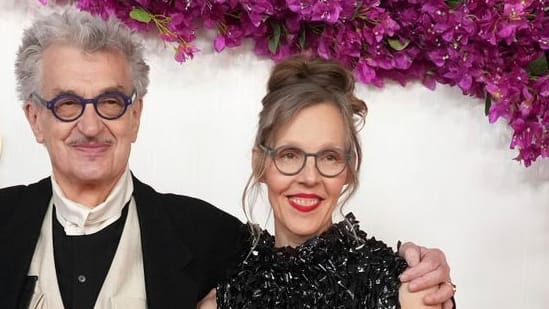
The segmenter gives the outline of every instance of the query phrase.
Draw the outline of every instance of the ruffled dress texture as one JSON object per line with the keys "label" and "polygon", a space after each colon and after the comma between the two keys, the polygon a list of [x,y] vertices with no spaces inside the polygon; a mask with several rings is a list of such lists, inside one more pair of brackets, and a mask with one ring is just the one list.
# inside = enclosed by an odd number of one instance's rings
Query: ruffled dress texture
{"label": "ruffled dress texture", "polygon": [[[367,234],[359,228],[358,222],[352,214],[348,214],[343,221],[333,225],[325,232],[318,236],[312,238],[296,248],[288,247],[274,248],[274,237],[266,231],[262,231],[258,243],[252,249],[242,253],[242,261],[226,280],[218,285],[217,292],[218,308],[224,309],[261,308],[330,308],[400,309],[398,297],[400,282],[398,277],[407,267],[406,262],[384,243],[373,238],[367,238]],[[250,248],[251,239],[247,236],[245,248]]]}

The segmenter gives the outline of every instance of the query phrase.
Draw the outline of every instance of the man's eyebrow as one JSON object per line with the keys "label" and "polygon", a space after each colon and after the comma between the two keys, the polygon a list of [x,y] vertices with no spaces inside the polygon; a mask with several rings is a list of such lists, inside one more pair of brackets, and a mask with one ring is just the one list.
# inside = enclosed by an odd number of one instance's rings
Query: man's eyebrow
{"label": "man's eyebrow", "polygon": [[[54,96],[62,95],[66,94],[68,95],[72,95],[81,96],[81,94],[80,94],[75,91],[71,89],[54,88],[53,90]],[[122,92],[126,91],[125,87],[121,85],[115,85],[117,86],[112,86],[101,89],[101,90],[98,95],[109,92],[116,92],[114,91]]]}
{"label": "man's eyebrow", "polygon": [[115,91],[124,92],[126,90],[124,86],[120,85],[115,85],[117,86],[113,86],[105,88],[102,89],[101,93],[111,92]]}
{"label": "man's eyebrow", "polygon": [[67,89],[55,88],[54,88],[52,92],[54,93],[54,96],[63,95],[61,94],[66,94],[77,95],[77,93],[72,90]]}

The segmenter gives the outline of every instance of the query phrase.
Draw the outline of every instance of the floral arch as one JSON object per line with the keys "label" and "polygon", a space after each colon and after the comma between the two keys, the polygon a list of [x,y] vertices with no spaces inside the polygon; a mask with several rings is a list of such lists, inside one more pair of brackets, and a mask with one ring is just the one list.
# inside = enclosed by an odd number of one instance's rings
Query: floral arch
{"label": "floral arch", "polygon": [[[198,28],[214,29],[217,34],[213,42],[216,52],[238,46],[246,39],[254,40],[254,53],[277,61],[295,53],[305,52],[337,60],[353,70],[359,81],[382,88],[386,78],[404,84],[417,79],[432,90],[439,83],[459,87],[464,94],[484,99],[486,114],[490,123],[502,118],[511,126],[513,133],[509,148],[518,150],[517,160],[528,166],[539,157],[549,158],[549,0],[312,0],[76,0],[76,4],[79,8],[104,17],[115,15],[136,31],[156,32],[161,39],[173,44],[176,61],[183,62],[193,58],[198,49],[193,45]],[[48,0],[38,0],[45,5]]]}

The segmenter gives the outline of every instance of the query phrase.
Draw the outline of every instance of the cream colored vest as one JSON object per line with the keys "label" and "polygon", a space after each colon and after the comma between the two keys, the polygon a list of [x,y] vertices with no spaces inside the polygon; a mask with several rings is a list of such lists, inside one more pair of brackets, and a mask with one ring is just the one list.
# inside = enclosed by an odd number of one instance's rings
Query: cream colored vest
{"label": "cream colored vest", "polygon": [[[147,308],[146,303],[146,294],[144,278],[143,258],[142,254],[139,223],[136,211],[135,202],[132,197],[129,207],[126,222],[112,263],[99,294],[94,308],[99,309],[143,309]],[[39,239],[33,257],[28,276],[38,276],[38,278],[29,308],[34,309],[60,309],[64,308],[58,285],[55,268],[52,231],[52,206],[51,202],[43,222]]]}

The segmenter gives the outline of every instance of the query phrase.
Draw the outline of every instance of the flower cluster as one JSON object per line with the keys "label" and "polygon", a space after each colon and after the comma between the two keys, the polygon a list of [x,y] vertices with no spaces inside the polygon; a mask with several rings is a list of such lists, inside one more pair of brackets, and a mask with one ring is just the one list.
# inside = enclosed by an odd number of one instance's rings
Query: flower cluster
{"label": "flower cluster", "polygon": [[130,27],[139,31],[156,31],[163,40],[175,43],[175,60],[182,62],[192,58],[198,50],[192,43],[199,28],[214,29],[217,34],[212,44],[217,52],[240,45],[244,39],[253,39],[255,53],[278,61],[294,53],[307,53],[337,60],[354,70],[358,80],[381,88],[385,79],[395,80],[403,85],[410,80],[418,80],[431,89],[438,83],[459,87],[464,94],[484,98],[486,106],[485,111],[491,123],[503,117],[514,131],[510,147],[518,150],[517,160],[528,166],[539,157],[549,157],[549,79],[548,75],[549,41],[549,0],[317,0],[76,0],[79,8],[104,17],[115,15]]}

